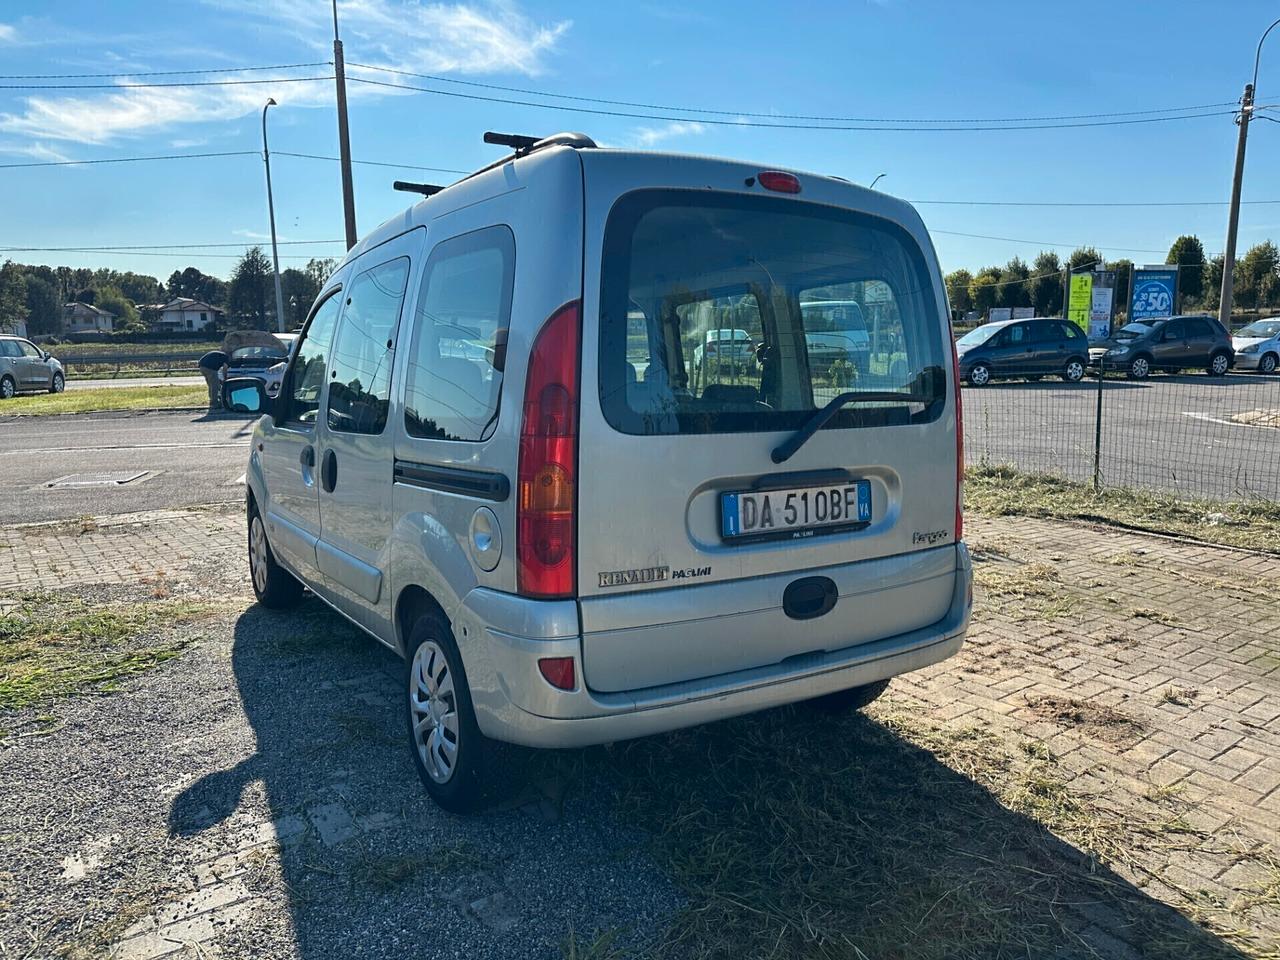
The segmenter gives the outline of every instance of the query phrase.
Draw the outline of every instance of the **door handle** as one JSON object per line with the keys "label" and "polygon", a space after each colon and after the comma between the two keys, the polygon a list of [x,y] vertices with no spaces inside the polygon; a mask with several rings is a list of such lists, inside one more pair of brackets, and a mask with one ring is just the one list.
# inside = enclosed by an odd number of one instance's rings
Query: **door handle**
{"label": "door handle", "polygon": [[332,493],[336,485],[337,475],[337,462],[335,452],[331,449],[327,449],[322,459],[320,482],[322,488],[325,492]]}
{"label": "door handle", "polygon": [[310,445],[306,445],[301,449],[299,459],[302,467],[307,468],[315,468],[315,451],[314,447]]}

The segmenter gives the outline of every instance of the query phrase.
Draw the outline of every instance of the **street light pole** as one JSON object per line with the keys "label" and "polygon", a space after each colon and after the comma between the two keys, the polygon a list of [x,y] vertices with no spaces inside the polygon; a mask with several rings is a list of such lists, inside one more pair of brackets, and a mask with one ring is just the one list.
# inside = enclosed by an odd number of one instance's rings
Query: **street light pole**
{"label": "street light pole", "polygon": [[1262,46],[1268,35],[1276,26],[1280,26],[1280,19],[1276,19],[1262,34],[1255,52],[1255,64],[1252,83],[1246,84],[1241,102],[1238,137],[1223,265],[1223,273],[1220,299],[1219,320],[1229,332],[1233,302],[1233,278],[1237,241],[1240,206],[1248,127],[1253,113]]}
{"label": "street light pole", "polygon": [[267,133],[266,118],[269,107],[277,104],[273,98],[269,98],[263,108],[262,119],[263,154],[266,173],[267,193],[273,261],[273,270],[276,316],[276,325],[280,333],[285,331],[286,318],[284,314],[275,222]]}
{"label": "street light pole", "polygon": [[876,183],[887,174],[882,172],[876,176],[870,184],[868,189],[874,189],[876,184]]}
{"label": "street light pole", "polygon": [[337,0],[332,0],[334,35],[334,60],[339,138],[339,150],[344,209],[345,234],[347,250],[351,249],[357,241],[352,172],[345,79],[345,68],[342,43],[339,37],[338,26]]}

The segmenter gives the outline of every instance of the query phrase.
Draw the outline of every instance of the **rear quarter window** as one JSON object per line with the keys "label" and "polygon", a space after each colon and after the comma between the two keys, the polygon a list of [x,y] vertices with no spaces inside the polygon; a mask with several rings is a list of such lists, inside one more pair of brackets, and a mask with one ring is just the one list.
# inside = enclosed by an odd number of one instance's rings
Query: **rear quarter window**
{"label": "rear quarter window", "polygon": [[628,434],[695,434],[796,429],[839,393],[862,391],[928,395],[927,403],[885,401],[844,407],[830,420],[830,428],[915,423],[936,419],[945,404],[945,365],[950,363],[932,277],[919,247],[906,231],[890,221],[845,209],[784,198],[674,190],[644,190],[625,195],[614,206],[605,229],[601,293],[599,389],[604,416],[615,429]]}

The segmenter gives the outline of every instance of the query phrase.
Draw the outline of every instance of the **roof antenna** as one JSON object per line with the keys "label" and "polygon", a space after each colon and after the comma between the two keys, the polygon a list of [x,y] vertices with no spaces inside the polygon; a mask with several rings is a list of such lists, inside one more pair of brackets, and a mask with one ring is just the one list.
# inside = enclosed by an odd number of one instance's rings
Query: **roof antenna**
{"label": "roof antenna", "polygon": [[444,190],[444,186],[422,183],[417,183],[397,180],[393,182],[393,189],[399,191],[419,193],[424,196],[429,197]]}

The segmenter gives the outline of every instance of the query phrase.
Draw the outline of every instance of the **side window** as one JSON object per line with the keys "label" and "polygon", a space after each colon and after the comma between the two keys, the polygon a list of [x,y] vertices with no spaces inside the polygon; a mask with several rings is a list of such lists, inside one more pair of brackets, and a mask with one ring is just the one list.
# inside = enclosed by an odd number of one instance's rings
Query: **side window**
{"label": "side window", "polygon": [[1079,340],[1086,339],[1084,332],[1074,324],[1061,321],[1055,321],[1054,324],[1057,330],[1059,336],[1069,340]]}
{"label": "side window", "polygon": [[351,282],[331,357],[331,384],[328,396],[327,422],[330,429],[341,432],[379,434],[385,427],[390,394],[390,383],[394,337],[405,295],[409,265],[408,257],[400,257],[364,271]]}
{"label": "side window", "polygon": [[1161,332],[1161,339],[1166,341],[1179,340],[1185,338],[1185,331],[1183,322],[1179,320],[1167,322]]}
{"label": "side window", "polygon": [[1029,327],[1025,324],[1015,324],[1006,328],[1004,332],[1004,338],[1003,345],[1013,346],[1016,345],[1023,345],[1028,342],[1029,336]]}
{"label": "side window", "polygon": [[1207,339],[1213,337],[1213,331],[1209,322],[1203,319],[1198,318],[1185,321],[1188,331],[1188,336],[1197,339]]}
{"label": "side window", "polygon": [[492,226],[441,242],[434,248],[426,265],[416,311],[405,394],[405,428],[414,437],[462,441],[479,441],[488,438],[497,422],[514,277],[515,246],[512,232],[505,226]]}
{"label": "side window", "polygon": [[342,302],[340,291],[334,291],[316,307],[297,349],[297,358],[293,366],[287,387],[288,392],[282,422],[310,425],[315,422],[325,378],[333,335]]}
{"label": "side window", "polygon": [[33,344],[27,341],[19,341],[18,343],[21,353],[30,358],[34,358],[39,359],[42,355],[40,350]]}
{"label": "side window", "polygon": [[1058,330],[1054,324],[1046,321],[1035,321],[1029,324],[1032,342],[1037,343],[1047,343],[1057,341],[1060,337]]}
{"label": "side window", "polygon": [[0,356],[9,357],[19,357],[21,354],[16,341],[6,340],[0,340]]}

